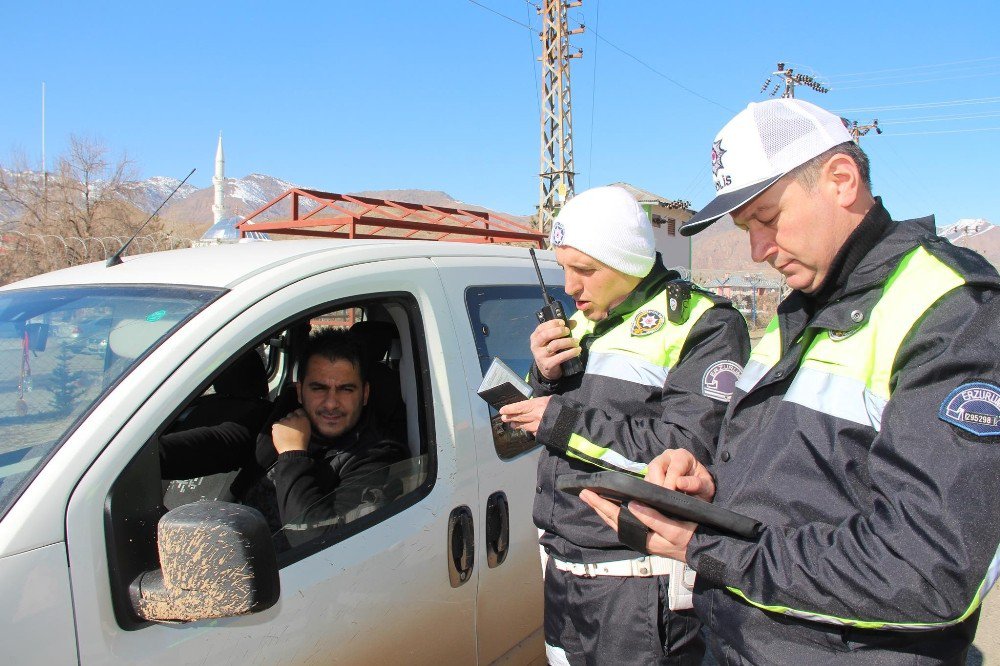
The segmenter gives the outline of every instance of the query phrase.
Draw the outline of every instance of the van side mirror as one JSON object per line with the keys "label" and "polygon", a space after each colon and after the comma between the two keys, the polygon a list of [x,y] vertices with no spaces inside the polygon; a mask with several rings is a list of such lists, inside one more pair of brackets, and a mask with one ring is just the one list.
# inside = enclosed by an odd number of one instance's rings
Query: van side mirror
{"label": "van side mirror", "polygon": [[129,594],[133,609],[138,616],[149,621],[189,621],[236,616],[262,611],[277,603],[280,593],[279,573],[276,556],[266,521],[258,511],[249,507],[225,502],[201,501],[182,506],[167,512],[158,522],[158,545],[160,568],[140,574],[130,585]]}

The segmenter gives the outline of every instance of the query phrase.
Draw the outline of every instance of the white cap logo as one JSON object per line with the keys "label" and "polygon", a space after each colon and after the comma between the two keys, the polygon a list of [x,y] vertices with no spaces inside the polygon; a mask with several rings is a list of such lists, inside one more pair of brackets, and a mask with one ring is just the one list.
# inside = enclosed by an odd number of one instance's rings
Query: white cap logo
{"label": "white cap logo", "polygon": [[551,241],[553,246],[561,246],[563,243],[565,231],[564,227],[558,220],[554,222],[551,235]]}
{"label": "white cap logo", "polygon": [[711,160],[713,176],[718,174],[719,170],[723,169],[722,158],[726,151],[721,145],[721,140],[713,142],[711,153]]}
{"label": "white cap logo", "polygon": [[833,147],[854,140],[839,117],[810,103],[792,98],[782,98],[751,104],[736,116],[718,133],[712,145],[711,162],[716,197],[681,226],[680,233],[685,236],[695,233],[759,195],[782,176]]}

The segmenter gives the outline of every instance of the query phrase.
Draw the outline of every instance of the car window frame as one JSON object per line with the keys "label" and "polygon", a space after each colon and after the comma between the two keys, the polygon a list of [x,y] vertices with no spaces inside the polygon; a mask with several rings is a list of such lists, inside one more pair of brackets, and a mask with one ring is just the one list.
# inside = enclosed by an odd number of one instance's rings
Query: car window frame
{"label": "car window frame", "polygon": [[[421,484],[406,494],[326,535],[278,553],[278,566],[282,569],[356,535],[417,504],[431,493],[436,482],[438,462],[434,404],[429,368],[426,331],[417,293],[394,290],[383,292],[358,294],[326,301],[280,320],[243,344],[193,389],[162,419],[152,435],[120,469],[108,492],[104,510],[105,527],[104,546],[107,557],[114,612],[119,627],[127,631],[140,629],[152,624],[134,617],[128,595],[133,573],[145,567],[157,566],[155,523],[142,527],[154,535],[151,542],[137,545],[138,554],[122,553],[130,536],[113,526],[123,523],[112,514],[116,492],[138,494],[151,492],[154,482],[140,479],[136,482],[129,475],[154,477],[155,485],[159,494],[159,507],[163,508],[157,449],[159,438],[191,403],[206,391],[215,379],[243,354],[293,326],[320,314],[373,301],[398,303],[406,312],[413,357],[417,396],[418,428],[422,453],[428,454],[426,477]],[[150,474],[150,459],[156,457],[155,474]],[[285,371],[291,373],[294,365],[289,362]],[[150,515],[139,519],[151,520]]]}

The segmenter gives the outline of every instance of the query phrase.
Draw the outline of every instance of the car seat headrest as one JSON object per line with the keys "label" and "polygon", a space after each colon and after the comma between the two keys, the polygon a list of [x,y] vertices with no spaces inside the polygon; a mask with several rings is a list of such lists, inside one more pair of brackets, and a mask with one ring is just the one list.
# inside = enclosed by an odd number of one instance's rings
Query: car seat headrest
{"label": "car seat headrest", "polygon": [[380,362],[385,359],[390,350],[393,340],[398,338],[398,332],[394,323],[382,321],[362,321],[354,324],[350,330],[362,345],[367,358],[368,366]]}
{"label": "car seat headrest", "polygon": [[267,372],[264,363],[256,349],[250,349],[236,360],[213,381],[213,386],[217,395],[244,398],[258,398],[267,399],[268,393]]}

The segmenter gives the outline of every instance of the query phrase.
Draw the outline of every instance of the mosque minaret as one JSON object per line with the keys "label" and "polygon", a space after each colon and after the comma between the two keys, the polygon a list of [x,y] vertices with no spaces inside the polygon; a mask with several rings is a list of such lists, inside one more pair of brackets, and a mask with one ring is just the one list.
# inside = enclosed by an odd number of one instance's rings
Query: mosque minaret
{"label": "mosque minaret", "polygon": [[228,217],[228,212],[225,206],[224,199],[225,176],[224,169],[224,157],[222,135],[220,131],[215,161],[215,173],[213,178],[214,192],[214,202],[212,209],[214,218],[213,223],[218,223]]}
{"label": "mosque minaret", "polygon": [[213,224],[194,244],[198,246],[215,245],[222,243],[241,243],[255,241],[270,241],[266,233],[254,231],[247,231],[242,236],[236,226],[243,218],[231,215],[225,203],[224,191],[226,184],[224,165],[225,161],[223,151],[222,134],[220,131],[216,154],[214,175],[212,180],[214,188]]}

